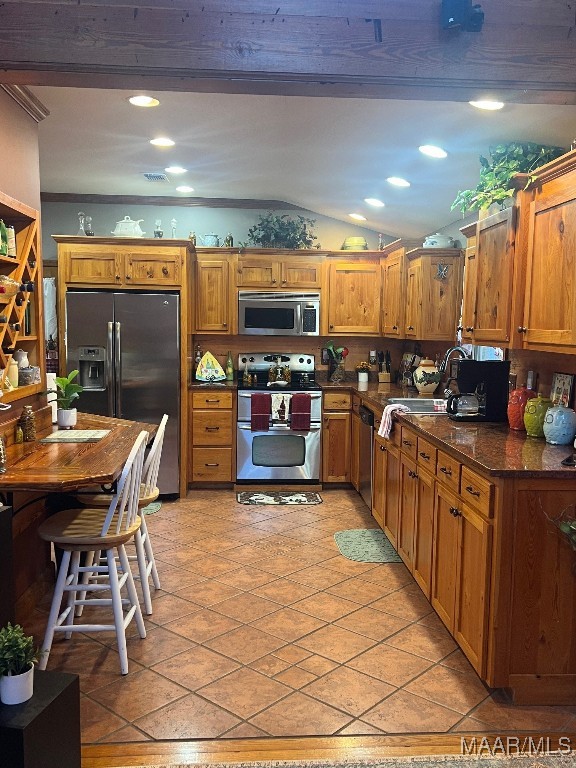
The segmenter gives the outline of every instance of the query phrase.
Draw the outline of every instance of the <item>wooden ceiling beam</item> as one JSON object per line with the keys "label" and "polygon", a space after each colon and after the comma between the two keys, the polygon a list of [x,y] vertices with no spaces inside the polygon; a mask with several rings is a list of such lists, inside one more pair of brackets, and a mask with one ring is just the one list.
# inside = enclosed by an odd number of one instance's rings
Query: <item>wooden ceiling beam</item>
{"label": "wooden ceiling beam", "polygon": [[201,3],[166,0],[131,2],[122,0],[4,0],[0,6],[0,80],[6,83],[175,90],[347,97],[466,100],[477,95],[499,95],[509,101],[538,103],[573,104],[576,100],[576,50],[573,43],[574,13],[562,0],[482,0],[485,22],[481,32],[440,29],[440,0],[295,0],[286,4],[261,0],[240,4],[231,0],[205,0]]}

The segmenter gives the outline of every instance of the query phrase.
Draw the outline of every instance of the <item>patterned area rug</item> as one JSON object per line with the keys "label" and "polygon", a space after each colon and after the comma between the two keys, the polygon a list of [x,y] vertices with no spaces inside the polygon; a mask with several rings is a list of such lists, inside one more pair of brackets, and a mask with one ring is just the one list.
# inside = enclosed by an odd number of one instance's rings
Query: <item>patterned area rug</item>
{"label": "patterned area rug", "polygon": [[162,505],[162,502],[155,501],[157,502],[153,502],[142,508],[142,512],[147,515],[155,514],[159,511]]}
{"label": "patterned area rug", "polygon": [[322,503],[322,498],[318,493],[312,492],[292,492],[284,491],[252,492],[246,491],[237,493],[237,499],[240,504],[261,505],[283,505],[318,504]]}
{"label": "patterned area rug", "polygon": [[378,529],[356,529],[336,532],[334,537],[341,554],[348,559],[360,562],[373,562],[378,563],[403,562],[384,533]]}

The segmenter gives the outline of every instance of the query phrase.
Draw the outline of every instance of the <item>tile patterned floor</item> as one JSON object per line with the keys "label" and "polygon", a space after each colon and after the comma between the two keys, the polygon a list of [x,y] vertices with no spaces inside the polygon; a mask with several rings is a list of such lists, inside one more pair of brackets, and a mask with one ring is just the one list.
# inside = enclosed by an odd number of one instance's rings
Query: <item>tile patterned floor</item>
{"label": "tile patterned floor", "polygon": [[[340,556],[332,535],[339,530],[376,526],[361,498],[353,491],[326,490],[319,506],[239,506],[232,491],[194,491],[188,499],[164,503],[158,513],[147,518],[163,587],[153,595],[153,615],[146,618],[148,637],[142,641],[131,625],[129,643],[130,673],[121,677],[113,634],[75,635],[71,641],[55,641],[47,668],[80,673],[82,697],[82,734],[85,743],[180,739],[339,734],[344,735],[463,731],[501,732],[505,730],[575,731],[576,707],[512,707],[500,692],[487,691],[435,614],[403,564],[371,564],[352,562]],[[42,639],[50,596],[34,614],[27,629]]]}

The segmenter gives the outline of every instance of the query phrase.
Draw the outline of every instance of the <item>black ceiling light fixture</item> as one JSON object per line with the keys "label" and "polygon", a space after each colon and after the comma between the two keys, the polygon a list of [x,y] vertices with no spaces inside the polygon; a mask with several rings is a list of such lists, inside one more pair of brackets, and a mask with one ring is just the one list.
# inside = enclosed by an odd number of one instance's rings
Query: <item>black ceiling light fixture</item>
{"label": "black ceiling light fixture", "polygon": [[481,30],[484,22],[484,13],[479,4],[472,4],[472,0],[442,0],[441,11],[441,25],[442,29],[462,29],[477,32]]}

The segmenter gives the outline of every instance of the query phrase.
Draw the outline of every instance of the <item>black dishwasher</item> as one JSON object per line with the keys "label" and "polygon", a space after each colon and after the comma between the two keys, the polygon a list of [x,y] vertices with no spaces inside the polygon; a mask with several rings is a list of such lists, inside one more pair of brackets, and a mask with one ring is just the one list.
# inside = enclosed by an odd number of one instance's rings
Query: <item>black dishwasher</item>
{"label": "black dishwasher", "polygon": [[361,420],[359,446],[359,490],[360,494],[371,511],[372,506],[372,457],[373,443],[374,421],[374,413],[368,408],[360,405],[359,414]]}

